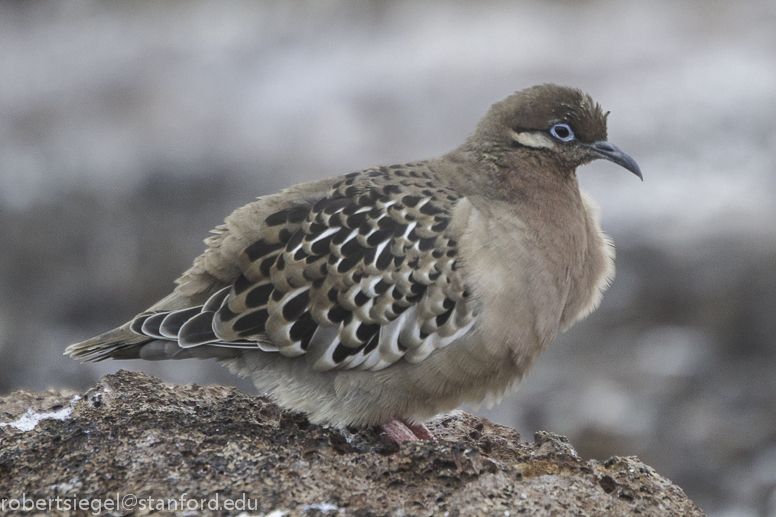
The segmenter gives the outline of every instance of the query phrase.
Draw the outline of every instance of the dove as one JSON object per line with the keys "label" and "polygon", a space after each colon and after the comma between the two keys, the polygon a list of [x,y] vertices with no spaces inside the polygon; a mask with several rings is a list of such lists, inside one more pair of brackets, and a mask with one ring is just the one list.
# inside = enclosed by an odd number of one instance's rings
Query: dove
{"label": "dove", "polygon": [[642,178],[637,162],[607,140],[607,115],[588,95],[575,88],[546,84],[523,89],[494,104],[459,148],[437,158],[369,169],[296,185],[236,209],[206,240],[207,249],[180,278],[171,294],[116,329],[67,348],[66,354],[81,360],[214,358],[237,374],[249,377],[280,406],[307,414],[310,421],[343,427],[381,425],[392,440],[434,439],[422,422],[465,403],[497,400],[517,385],[556,336],[595,309],[614,276],[614,248],[611,239],[601,231],[597,205],[578,188],[577,167],[598,159],[611,161]]}

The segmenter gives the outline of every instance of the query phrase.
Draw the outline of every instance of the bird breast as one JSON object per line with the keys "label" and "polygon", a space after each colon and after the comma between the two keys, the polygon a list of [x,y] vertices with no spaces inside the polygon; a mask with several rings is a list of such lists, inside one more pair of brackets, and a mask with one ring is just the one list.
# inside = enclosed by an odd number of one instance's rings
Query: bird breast
{"label": "bird breast", "polygon": [[[459,259],[473,289],[473,297],[480,302],[482,309],[477,324],[478,341],[484,354],[492,354],[514,362],[520,375],[528,370],[542,351],[548,347],[560,329],[571,325],[580,313],[592,303],[603,267],[598,264],[590,264],[587,213],[579,213],[575,224],[566,224],[561,236],[552,227],[555,238],[550,239],[544,234],[550,231],[550,224],[542,225],[530,217],[521,216],[509,202],[478,203],[478,199],[473,197],[460,200],[453,219],[468,226],[460,241]],[[594,254],[595,262],[601,259]]]}

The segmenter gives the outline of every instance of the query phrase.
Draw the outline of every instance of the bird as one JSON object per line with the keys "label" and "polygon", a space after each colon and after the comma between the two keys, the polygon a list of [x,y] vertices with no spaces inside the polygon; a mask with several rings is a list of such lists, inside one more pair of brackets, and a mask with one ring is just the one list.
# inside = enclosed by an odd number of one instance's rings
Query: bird
{"label": "bird", "polygon": [[206,249],[180,277],[172,293],[116,329],[68,347],[64,353],[78,360],[213,358],[252,382],[282,407],[306,414],[310,421],[345,428],[381,425],[391,441],[436,439],[423,423],[464,403],[495,403],[516,386],[558,334],[594,310],[614,277],[614,243],[600,228],[598,206],[578,187],[577,167],[598,159],[609,160],[644,180],[636,161],[607,140],[607,113],[582,90],[544,83],[518,91],[492,105],[460,147],[438,158],[378,167],[296,185],[238,208],[205,241]]}

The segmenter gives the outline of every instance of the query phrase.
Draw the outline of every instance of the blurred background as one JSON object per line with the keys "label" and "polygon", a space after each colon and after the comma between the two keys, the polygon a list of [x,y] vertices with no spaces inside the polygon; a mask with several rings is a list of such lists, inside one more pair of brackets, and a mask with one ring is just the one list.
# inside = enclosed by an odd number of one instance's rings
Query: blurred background
{"label": "blurred background", "polygon": [[645,182],[609,163],[599,161],[580,170],[581,185],[602,205],[603,225],[617,243],[617,277],[598,311],[558,339],[513,396],[481,415],[518,429],[527,441],[540,429],[566,435],[585,459],[634,454],[676,483],[711,516],[776,516],[776,29],[775,1],[618,1],[248,1],[109,2],[66,0],[0,2],[0,395],[18,389],[89,388],[103,375],[121,368],[146,371],[173,383],[234,384],[252,394],[255,388],[210,362],[111,362],[83,365],[61,355],[65,347],[121,324],[169,292],[175,279],[204,248],[201,240],[236,207],[292,184],[364,168],[437,156],[459,145],[492,103],[521,88],[547,81],[580,87],[609,110],[609,138],[639,162]]}

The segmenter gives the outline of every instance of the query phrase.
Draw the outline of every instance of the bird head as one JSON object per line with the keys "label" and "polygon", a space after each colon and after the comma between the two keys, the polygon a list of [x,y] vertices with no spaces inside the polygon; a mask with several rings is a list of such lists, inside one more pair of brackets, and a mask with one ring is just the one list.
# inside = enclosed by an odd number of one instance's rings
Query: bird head
{"label": "bird head", "polygon": [[608,114],[603,112],[600,106],[580,90],[551,84],[545,84],[522,90],[493,105],[480,122],[470,140],[484,145],[486,152],[496,151],[496,155],[517,151],[524,154],[549,157],[559,163],[563,169],[572,169],[597,159],[604,159],[620,165],[642,179],[641,171],[635,160],[608,141],[606,121]]}

